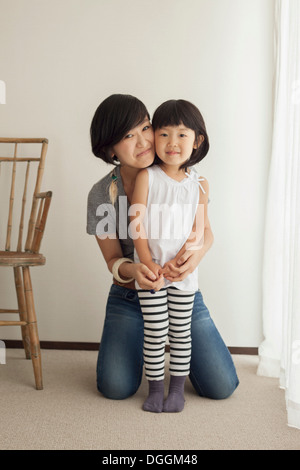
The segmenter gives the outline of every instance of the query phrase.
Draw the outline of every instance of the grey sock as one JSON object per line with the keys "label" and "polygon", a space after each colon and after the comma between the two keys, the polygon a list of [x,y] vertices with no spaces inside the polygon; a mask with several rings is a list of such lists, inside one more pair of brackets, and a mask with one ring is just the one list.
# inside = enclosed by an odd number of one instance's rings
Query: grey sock
{"label": "grey sock", "polygon": [[149,387],[149,391],[148,396],[146,400],[143,405],[143,410],[158,413],[162,412],[163,407],[164,395],[164,380],[158,380],[160,381],[151,380],[153,381],[148,381]]}
{"label": "grey sock", "polygon": [[169,390],[169,394],[163,405],[163,412],[179,412],[183,410],[185,401],[184,396],[184,387],[186,376],[175,376],[171,375],[170,382]]}

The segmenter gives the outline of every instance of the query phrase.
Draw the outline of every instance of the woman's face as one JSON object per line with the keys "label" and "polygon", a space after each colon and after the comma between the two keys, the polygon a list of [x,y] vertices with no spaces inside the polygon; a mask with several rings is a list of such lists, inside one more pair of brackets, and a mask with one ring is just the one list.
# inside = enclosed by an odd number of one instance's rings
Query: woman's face
{"label": "woman's face", "polygon": [[117,157],[121,165],[140,169],[145,168],[152,164],[155,155],[154,144],[154,133],[148,117],[145,117],[144,121],[139,125],[133,129],[131,129],[125,137],[112,148],[113,155]]}

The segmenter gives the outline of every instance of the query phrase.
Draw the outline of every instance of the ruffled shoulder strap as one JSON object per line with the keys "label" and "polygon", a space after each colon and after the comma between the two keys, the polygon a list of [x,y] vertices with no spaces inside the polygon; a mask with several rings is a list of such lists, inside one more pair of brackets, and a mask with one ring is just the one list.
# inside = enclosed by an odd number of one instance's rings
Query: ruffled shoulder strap
{"label": "ruffled shoulder strap", "polygon": [[200,187],[204,195],[206,192],[201,184],[201,181],[205,181],[205,178],[203,177],[199,177],[198,173],[194,170],[193,172],[191,169],[190,173],[186,172],[185,174],[190,180],[191,181],[196,184]]}

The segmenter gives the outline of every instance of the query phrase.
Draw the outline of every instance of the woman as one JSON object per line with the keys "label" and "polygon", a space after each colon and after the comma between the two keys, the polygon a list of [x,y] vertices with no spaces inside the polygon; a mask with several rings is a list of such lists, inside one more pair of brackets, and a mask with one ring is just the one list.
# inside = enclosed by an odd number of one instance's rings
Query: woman
{"label": "woman", "polygon": [[[154,136],[148,111],[138,99],[129,95],[112,95],[102,102],[96,110],[91,126],[91,137],[92,149],[95,156],[114,166],[114,170],[93,186],[88,197],[87,232],[96,236],[97,241],[108,267],[114,278],[107,301],[105,321],[100,346],[97,365],[97,388],[105,397],[113,399],[124,399],[134,394],[140,386],[143,372],[143,318],[135,286],[135,280],[142,289],[157,291],[164,285],[163,274],[157,279],[150,269],[142,263],[133,263],[134,244],[128,229],[130,222],[128,212],[137,174],[142,169],[152,164],[155,156],[154,145]],[[199,290],[195,296],[192,318],[191,334],[192,338],[192,351],[189,377],[197,393],[201,396],[216,399],[222,399],[230,396],[238,385],[238,380],[231,356],[212,320],[208,310],[203,301],[202,295]],[[180,257],[180,267],[173,269],[172,277],[174,281],[182,280],[195,269],[212,244],[213,237],[209,223],[205,230],[203,246],[201,250],[187,251]],[[205,190],[208,195],[208,183]]]}

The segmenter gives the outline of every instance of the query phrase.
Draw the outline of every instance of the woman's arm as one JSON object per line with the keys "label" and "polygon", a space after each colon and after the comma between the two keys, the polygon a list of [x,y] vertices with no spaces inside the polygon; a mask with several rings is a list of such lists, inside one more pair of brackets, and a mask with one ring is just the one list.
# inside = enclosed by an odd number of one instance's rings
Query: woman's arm
{"label": "woman's arm", "polygon": [[[171,281],[180,281],[186,278],[198,265],[212,245],[214,239],[209,220],[207,210],[209,191],[209,185],[206,179],[205,181],[201,182],[206,194],[203,194],[202,190],[199,190],[199,206],[204,209],[202,215],[200,209],[200,220],[202,216],[204,220],[204,228],[202,223],[198,224],[194,223],[193,230],[190,237],[179,252],[174,259],[167,263],[164,267],[165,278]],[[193,247],[193,239],[195,243]]]}
{"label": "woman's arm", "polygon": [[[121,278],[127,279],[133,277],[137,281],[139,285],[142,289],[152,290],[158,290],[161,288],[159,280],[154,280],[157,278],[154,274],[147,266],[142,263],[125,263],[120,264],[119,270],[119,274]],[[103,256],[107,264],[109,271],[112,272],[113,265],[118,259],[123,257],[123,255],[119,240],[115,239],[105,238],[107,239],[101,239],[96,236],[97,242],[101,250]]]}

